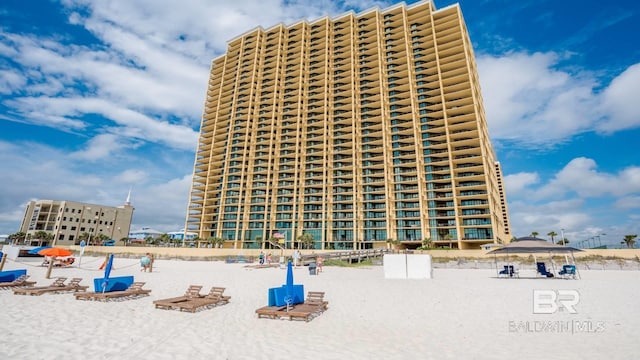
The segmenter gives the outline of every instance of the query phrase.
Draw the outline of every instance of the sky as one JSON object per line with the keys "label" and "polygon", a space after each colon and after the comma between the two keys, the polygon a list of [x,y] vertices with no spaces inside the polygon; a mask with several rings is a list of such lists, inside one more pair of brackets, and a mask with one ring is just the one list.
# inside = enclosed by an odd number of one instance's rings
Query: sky
{"label": "sky", "polygon": [[[27,201],[40,199],[77,201],[110,206],[122,206],[130,189],[134,213],[132,230],[145,226],[164,231],[179,231],[184,225],[195,153],[211,60],[225,53],[228,41],[258,26],[265,28],[328,16],[335,17],[353,9],[356,13],[378,6],[383,9],[397,2],[366,0],[180,0],[42,0],[38,1],[4,0],[0,3],[0,235],[18,232]],[[536,232],[544,239],[550,231],[563,235],[575,246],[598,243],[619,246],[625,234],[640,234],[640,160],[637,143],[640,131],[640,5],[636,1],[554,0],[459,0],[474,48],[492,144],[502,165],[513,235],[520,237]],[[450,0],[434,0],[437,9],[456,3]]]}

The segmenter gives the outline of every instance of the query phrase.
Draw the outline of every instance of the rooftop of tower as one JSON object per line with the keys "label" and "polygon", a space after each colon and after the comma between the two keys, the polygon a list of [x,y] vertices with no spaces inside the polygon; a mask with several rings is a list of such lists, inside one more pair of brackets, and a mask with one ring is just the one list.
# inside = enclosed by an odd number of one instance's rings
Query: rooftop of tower
{"label": "rooftop of tower", "polygon": [[[266,32],[280,27],[289,28],[301,23],[312,25],[323,20],[328,19],[332,21],[336,21],[344,17],[351,15],[356,17],[365,15],[371,12],[377,11],[383,13],[399,8],[413,9],[430,3],[433,11],[442,11],[454,7],[459,7],[458,3],[449,5],[440,9],[436,9],[432,0],[422,0],[410,5],[408,5],[403,1],[383,9],[381,9],[377,6],[357,13],[352,10],[346,12],[332,18],[327,15],[321,17],[310,21],[305,19],[300,20],[291,24],[287,25],[281,22],[266,29],[261,26],[257,26],[227,41],[228,44],[247,35],[257,30],[265,31]],[[215,60],[225,55],[220,55],[212,60]]]}

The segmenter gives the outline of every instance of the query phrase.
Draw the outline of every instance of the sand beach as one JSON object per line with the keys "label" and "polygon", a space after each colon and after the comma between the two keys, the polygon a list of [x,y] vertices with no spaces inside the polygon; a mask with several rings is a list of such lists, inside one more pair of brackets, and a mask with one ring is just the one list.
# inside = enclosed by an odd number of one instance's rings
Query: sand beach
{"label": "sand beach", "polygon": [[[581,270],[581,280],[542,279],[523,271],[521,279],[498,279],[492,269],[434,269],[434,279],[410,280],[385,279],[382,265],[350,268],[328,266],[320,275],[310,275],[306,267],[294,268],[294,283],[304,285],[305,291],[323,291],[329,303],[328,311],[308,322],[256,318],[255,309],[268,304],[268,288],[284,285],[286,270],[278,268],[253,268],[241,263],[228,264],[222,261],[155,260],[153,273],[140,272],[138,258],[115,258],[111,276],[133,275],[153,292],[149,296],[131,300],[106,302],[79,301],[71,294],[47,294],[40,296],[17,296],[10,290],[0,290],[0,359],[324,359],[637,359],[640,318],[637,303],[640,298],[640,272],[616,270]],[[229,304],[193,313],[154,309],[153,300],[180,296],[190,284],[202,285],[204,289],[221,285],[232,298]],[[537,290],[575,290],[580,296],[573,315],[564,309],[551,314],[534,314],[533,293]],[[104,257],[84,257],[80,268],[55,268],[51,276],[82,277],[84,285],[92,285],[93,278],[102,277],[101,265]],[[46,268],[38,266],[42,260],[18,258],[23,263],[7,261],[4,270],[25,268],[38,285],[49,285],[54,279],[45,279]]]}

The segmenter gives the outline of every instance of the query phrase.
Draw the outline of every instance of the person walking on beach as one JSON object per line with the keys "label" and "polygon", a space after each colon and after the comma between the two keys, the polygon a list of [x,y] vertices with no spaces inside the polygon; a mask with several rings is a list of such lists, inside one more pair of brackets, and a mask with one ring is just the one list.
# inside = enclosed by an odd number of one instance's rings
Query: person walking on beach
{"label": "person walking on beach", "polygon": [[318,256],[316,259],[317,274],[319,274],[323,269],[323,263],[324,259],[319,255]]}
{"label": "person walking on beach", "polygon": [[297,267],[299,266],[299,261],[301,257],[301,254],[299,250],[295,250],[292,255],[293,263],[294,266]]}
{"label": "person walking on beach", "polygon": [[270,252],[267,256],[267,264],[270,265],[272,260],[272,256]]}
{"label": "person walking on beach", "polygon": [[148,253],[143,256],[142,256],[140,260],[141,268],[140,272],[146,272],[151,262],[151,260]]}
{"label": "person walking on beach", "polygon": [[265,255],[263,251],[261,251],[258,257],[259,259],[259,264],[262,265],[264,264],[265,258],[264,260],[265,256]]}

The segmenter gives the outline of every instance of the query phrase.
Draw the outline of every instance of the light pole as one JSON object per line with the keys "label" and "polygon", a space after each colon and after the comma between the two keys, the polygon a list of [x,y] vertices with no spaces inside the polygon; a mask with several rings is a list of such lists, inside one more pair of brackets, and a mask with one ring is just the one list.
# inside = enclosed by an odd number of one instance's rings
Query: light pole
{"label": "light pole", "polygon": [[[87,231],[89,235],[87,241],[87,245],[91,246],[91,234],[92,236],[91,227],[91,217],[89,217],[88,222],[88,231]],[[87,207],[85,210],[85,212],[89,212],[90,215],[91,207]]]}
{"label": "light pole", "polygon": [[[600,247],[602,247],[602,243],[600,237],[601,236],[606,236],[606,234],[604,233],[602,233],[598,235],[598,239],[599,241]],[[606,249],[606,244],[605,247]]]}
{"label": "light pole", "polygon": [[562,244],[565,245],[566,245],[565,242],[564,234],[564,230],[565,229],[561,228],[561,236]]}

